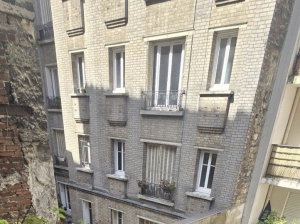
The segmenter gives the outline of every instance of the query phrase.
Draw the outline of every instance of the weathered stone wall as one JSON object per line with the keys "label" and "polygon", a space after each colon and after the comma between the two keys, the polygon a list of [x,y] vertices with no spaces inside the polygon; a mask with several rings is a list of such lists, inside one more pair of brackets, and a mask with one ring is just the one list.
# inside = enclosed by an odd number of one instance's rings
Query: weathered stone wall
{"label": "weathered stone wall", "polygon": [[[0,1],[0,5],[6,7],[0,7],[0,101],[0,112],[1,116],[0,129],[0,189],[1,193],[0,202],[0,218],[8,219],[11,222],[16,221],[20,210],[21,217],[32,204],[31,212],[35,211],[38,216],[47,218],[52,224],[57,217],[50,208],[57,207],[56,192],[53,172],[53,168],[48,139],[46,118],[44,108],[41,76],[39,70],[38,61],[32,16],[34,15],[31,1]],[[14,10],[20,11],[25,10],[22,14],[16,14]]]}
{"label": "weathered stone wall", "polygon": [[294,0],[277,0],[268,39],[266,44],[266,48],[259,80],[254,103],[251,115],[251,119],[245,144],[245,149],[242,162],[240,166],[239,173],[235,189],[235,193],[233,201],[233,205],[239,205],[245,202],[249,188],[252,173],[254,166],[264,124],[265,123],[266,115],[273,89],[273,85],[281,54],[282,47],[287,33],[291,13],[293,8]]}

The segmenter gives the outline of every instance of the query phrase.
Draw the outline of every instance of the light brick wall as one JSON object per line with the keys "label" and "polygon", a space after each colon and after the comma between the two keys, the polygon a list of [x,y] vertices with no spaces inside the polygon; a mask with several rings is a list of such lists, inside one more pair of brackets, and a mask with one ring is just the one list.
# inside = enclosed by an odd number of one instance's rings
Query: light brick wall
{"label": "light brick wall", "polygon": [[[74,167],[79,167],[79,153],[77,139],[78,126],[75,122],[72,112],[72,103],[70,95],[73,91],[73,81],[71,57],[69,51],[84,49],[85,61],[86,87],[89,96],[90,123],[81,132],[90,133],[93,173],[93,187],[108,191],[108,179],[105,175],[112,172],[112,149],[110,137],[125,138],[125,171],[128,179],[127,188],[127,197],[136,198],[139,191],[136,180],[142,178],[144,170],[144,145],[139,138],[168,141],[182,143],[177,148],[174,175],[176,176],[175,209],[185,211],[187,206],[187,199],[186,192],[191,192],[195,190],[195,180],[198,170],[199,150],[194,146],[219,148],[224,150],[218,152],[218,158],[211,196],[215,197],[214,206],[230,206],[233,198],[239,167],[243,156],[246,137],[254,99],[259,78],[271,21],[276,0],[256,1],[252,0],[216,7],[214,1],[208,0],[197,1],[196,14],[194,14],[195,0],[185,0],[155,1],[147,3],[141,0],[129,1],[128,10],[128,25],[112,29],[107,29],[104,23],[107,13],[107,1],[93,0],[84,2],[85,26],[85,34],[69,38],[66,32],[66,27],[62,25],[65,20],[64,2],[53,0],[52,3],[56,48],[61,88],[64,126],[69,157],[69,164],[70,180],[76,180],[77,172]],[[180,31],[193,29],[193,34],[189,34],[185,39],[185,53],[181,87],[186,93],[183,98],[183,105],[185,112],[184,117],[142,116],[139,113],[144,103],[141,92],[149,89],[151,77],[151,64],[149,55],[151,44],[144,41],[142,37]],[[223,29],[238,29],[238,36],[230,84],[230,90],[234,91],[234,99],[230,106],[226,128],[223,134],[198,133],[197,126],[199,103],[199,93],[209,89],[211,77],[214,48],[216,36]],[[126,56],[125,69],[126,90],[129,95],[127,102],[127,123],[126,127],[110,126],[107,121],[107,100],[104,94],[112,91],[110,82],[109,49],[105,45],[121,43],[126,43],[125,52]],[[136,210],[132,207],[106,199],[105,204],[95,203],[93,208],[107,217],[108,208],[106,202],[122,210]],[[72,202],[76,218],[80,204]],[[77,201],[79,196],[71,193],[71,201]],[[117,4],[123,7],[121,1],[114,1],[113,5]],[[104,200],[90,196],[94,200]],[[199,211],[203,211],[200,204]]]}

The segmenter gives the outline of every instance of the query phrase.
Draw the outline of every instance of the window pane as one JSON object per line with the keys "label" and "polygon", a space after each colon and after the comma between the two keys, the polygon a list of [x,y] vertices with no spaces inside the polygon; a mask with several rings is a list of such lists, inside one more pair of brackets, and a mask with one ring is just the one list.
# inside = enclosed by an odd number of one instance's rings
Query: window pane
{"label": "window pane", "polygon": [[90,224],[92,224],[92,210],[91,203],[89,203],[89,214]]}
{"label": "window pane", "polygon": [[122,212],[118,212],[118,224],[122,224]]}
{"label": "window pane", "polygon": [[216,167],[211,167],[210,169],[209,178],[207,186],[207,188],[210,188],[211,190],[213,179],[215,168]]}
{"label": "window pane", "polygon": [[125,52],[123,52],[123,81],[122,85],[124,85],[121,87],[125,87]]}
{"label": "window pane", "polygon": [[89,163],[88,149],[88,147],[86,146],[84,146],[84,163],[87,163],[85,164]]}
{"label": "window pane", "polygon": [[59,85],[58,78],[57,69],[55,68],[56,69],[51,69],[52,77],[53,91],[53,95],[56,97],[60,96]]}
{"label": "window pane", "polygon": [[160,65],[159,84],[159,89],[158,104],[161,105],[165,105],[166,103],[166,94],[168,78],[168,72],[169,60],[170,46],[164,46],[166,47],[161,47],[161,52]]}
{"label": "window pane", "polygon": [[230,50],[229,55],[227,67],[225,76],[225,80],[224,83],[227,84],[229,83],[231,75],[232,68],[234,56],[236,47],[237,37],[233,37],[231,40]]}
{"label": "window pane", "polygon": [[115,64],[116,72],[115,70],[116,82],[116,88],[121,88],[121,69],[120,71],[121,67],[121,53],[116,53],[115,59],[116,61],[115,60],[116,66]]}
{"label": "window pane", "polygon": [[218,59],[217,69],[216,71],[215,84],[220,84],[221,82],[222,73],[224,60],[226,48],[228,38],[223,38],[225,39],[221,39],[219,54]]}
{"label": "window pane", "polygon": [[84,87],[83,82],[84,84],[83,75],[83,59],[82,57],[78,57],[78,67],[79,71],[78,72],[80,84],[79,82],[79,88]]}
{"label": "window pane", "polygon": [[68,207],[71,211],[71,206],[70,199],[69,190],[68,186],[66,187],[67,191],[67,199]]}
{"label": "window pane", "polygon": [[[170,88],[171,94],[170,92],[169,104],[172,105],[177,105],[178,92],[179,86],[180,71],[181,63],[182,45],[183,44],[178,45],[174,45],[173,48],[172,68],[171,73]],[[176,92],[173,92],[174,91]]]}
{"label": "window pane", "polygon": [[209,157],[210,153],[204,153],[203,165],[204,164],[208,164]]}
{"label": "window pane", "polygon": [[212,154],[212,156],[211,165],[214,166],[216,165],[217,154]]}
{"label": "window pane", "polygon": [[152,97],[151,106],[156,106],[154,105],[155,99],[155,93],[156,77],[156,73],[157,57],[157,46],[154,46],[153,55],[153,70],[152,85]]}
{"label": "window pane", "polygon": [[204,187],[205,183],[206,175],[207,171],[207,167],[208,166],[204,165],[202,167],[201,177],[200,182],[200,187]]}
{"label": "window pane", "polygon": [[118,170],[123,170],[122,163],[122,155],[123,157],[122,152],[122,142],[118,142]]}

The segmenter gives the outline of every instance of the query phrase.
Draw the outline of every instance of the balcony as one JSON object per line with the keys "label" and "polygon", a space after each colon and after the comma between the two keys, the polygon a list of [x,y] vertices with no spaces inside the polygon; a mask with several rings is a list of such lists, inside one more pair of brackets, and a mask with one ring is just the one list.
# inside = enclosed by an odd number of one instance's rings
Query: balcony
{"label": "balcony", "polygon": [[68,167],[68,162],[66,157],[61,157],[56,155],[54,156],[55,158],[55,165],[57,166]]}
{"label": "balcony", "polygon": [[266,177],[281,179],[298,180],[296,181],[300,180],[300,147],[296,146],[282,145],[272,145],[272,152],[271,154],[269,163],[266,174]]}
{"label": "balcony", "polygon": [[49,23],[42,25],[40,25],[36,26],[36,37],[37,41],[40,41],[53,40],[54,38],[53,26],[52,22],[49,22]]}
{"label": "balcony", "polygon": [[47,97],[47,105],[48,109],[61,109],[61,98],[59,97]]}
{"label": "balcony", "polygon": [[[183,116],[182,100],[183,96],[186,93],[183,91],[143,91],[142,93],[144,100],[144,104],[140,113],[140,114],[145,115],[164,115]],[[173,113],[168,113],[171,112]]]}

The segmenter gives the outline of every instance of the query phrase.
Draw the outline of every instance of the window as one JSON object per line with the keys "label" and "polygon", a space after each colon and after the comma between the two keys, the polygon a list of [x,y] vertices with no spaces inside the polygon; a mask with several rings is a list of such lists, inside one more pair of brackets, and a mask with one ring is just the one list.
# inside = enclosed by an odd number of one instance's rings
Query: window
{"label": "window", "polygon": [[200,156],[199,165],[198,176],[197,180],[196,191],[198,191],[206,195],[210,196],[212,185],[215,169],[217,157],[217,154],[212,152],[202,151]]}
{"label": "window", "polygon": [[125,146],[124,142],[116,140],[114,140],[114,146],[115,170],[115,174],[116,174],[122,177],[125,177],[124,160]]}
{"label": "window", "polygon": [[92,224],[92,211],[91,202],[90,202],[83,200],[82,201],[82,205],[83,215],[83,219],[84,223],[88,224]]}
{"label": "window", "polygon": [[82,93],[85,88],[86,81],[85,80],[85,70],[84,57],[83,53],[79,54],[75,54],[76,70],[75,68],[76,73],[76,77],[73,77],[77,80],[76,84],[76,87],[78,92]]}
{"label": "window", "polygon": [[153,50],[153,69],[152,92],[152,107],[157,107],[161,108],[166,107],[178,107],[179,98],[179,93],[181,82],[181,77],[183,64],[184,46],[184,41],[170,41],[162,43],[155,44]]}
{"label": "window", "polygon": [[91,163],[90,146],[89,138],[90,137],[86,136],[79,135],[78,140],[79,138],[79,145],[81,160],[81,164],[86,168],[90,168]]}
{"label": "window", "polygon": [[144,218],[140,218],[139,220],[139,224],[163,224],[163,223],[151,220],[152,219]]}
{"label": "window", "polygon": [[66,158],[64,157],[66,157],[66,153],[65,140],[64,131],[62,130],[54,130],[55,138],[56,138],[57,150],[57,155],[60,157]]}
{"label": "window", "polygon": [[48,97],[59,97],[60,95],[59,85],[58,78],[57,68],[56,67],[52,67],[50,68],[46,68],[46,75],[47,85],[48,93]]}
{"label": "window", "polygon": [[176,147],[172,146],[161,145],[155,144],[147,144],[147,151],[146,172],[146,178],[148,182],[158,184],[163,180],[167,180],[171,182],[172,182],[175,159],[176,153]]}
{"label": "window", "polygon": [[111,224],[123,224],[123,213],[119,211],[115,210],[112,209],[111,212]]}
{"label": "window", "polygon": [[69,190],[68,186],[60,183],[58,183],[60,195],[61,203],[64,209],[64,210],[69,211],[71,211],[71,206],[70,201]]}
{"label": "window", "polygon": [[113,49],[113,88],[114,92],[125,92],[125,52],[124,48]]}
{"label": "window", "polygon": [[233,63],[236,46],[237,40],[237,36],[236,31],[235,33],[229,34],[222,34],[218,35],[216,45],[215,51],[213,68],[211,85],[212,89],[228,89],[230,80]]}

